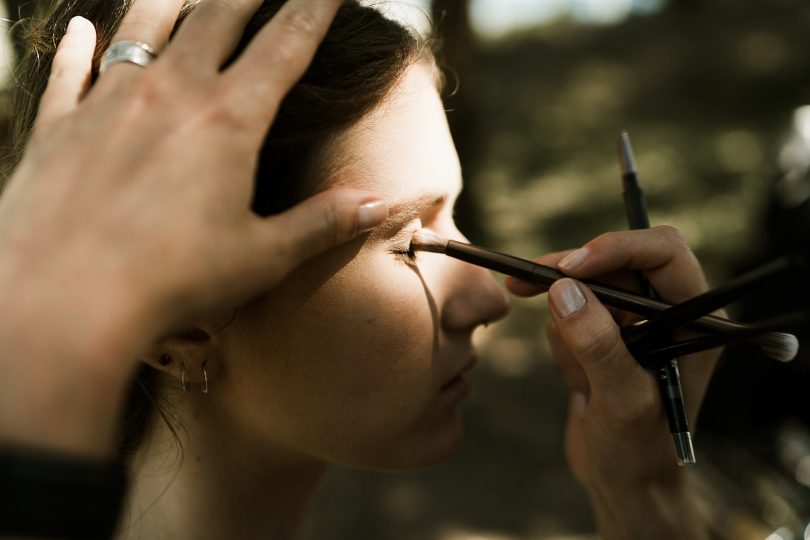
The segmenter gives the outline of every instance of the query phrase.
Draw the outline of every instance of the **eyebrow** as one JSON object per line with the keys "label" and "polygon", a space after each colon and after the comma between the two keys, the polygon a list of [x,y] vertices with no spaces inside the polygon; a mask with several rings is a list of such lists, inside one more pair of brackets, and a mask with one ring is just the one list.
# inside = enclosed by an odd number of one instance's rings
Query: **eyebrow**
{"label": "eyebrow", "polygon": [[430,208],[441,205],[447,201],[447,194],[423,194],[413,199],[397,202],[389,206],[389,215],[387,219],[375,229],[375,236],[386,238],[394,235],[408,224],[413,221]]}

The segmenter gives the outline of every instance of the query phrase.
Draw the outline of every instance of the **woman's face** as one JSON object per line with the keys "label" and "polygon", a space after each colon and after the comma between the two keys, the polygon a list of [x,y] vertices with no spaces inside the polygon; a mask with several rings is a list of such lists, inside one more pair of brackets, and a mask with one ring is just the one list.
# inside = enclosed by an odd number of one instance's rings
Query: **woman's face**
{"label": "woman's face", "polygon": [[413,232],[424,227],[445,237],[462,238],[453,221],[453,206],[462,187],[460,166],[436,88],[432,66],[420,64],[411,67],[383,104],[343,134],[330,149],[339,167],[330,184],[371,190],[381,195],[392,207],[389,220],[370,235],[319,256],[295,271],[281,286],[240,313],[223,340],[223,365],[216,384],[237,426],[273,447],[347,465],[375,469],[417,468],[437,463],[452,455],[461,439],[460,405],[470,386],[463,374],[477,359],[470,340],[476,326],[503,317],[509,309],[506,297],[489,272],[438,254],[418,253],[413,260],[407,253]]}

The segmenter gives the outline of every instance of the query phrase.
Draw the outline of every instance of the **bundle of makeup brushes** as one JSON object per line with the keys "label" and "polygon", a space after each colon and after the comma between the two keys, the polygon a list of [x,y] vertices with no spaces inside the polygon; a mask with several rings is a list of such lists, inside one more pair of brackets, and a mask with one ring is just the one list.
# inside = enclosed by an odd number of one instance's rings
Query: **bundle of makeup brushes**
{"label": "bundle of makeup brushes", "polygon": [[798,256],[785,256],[755,269],[727,283],[675,306],[666,309],[635,325],[624,328],[622,334],[629,349],[642,364],[649,366],[658,366],[670,359],[733,343],[741,343],[758,350],[772,358],[784,362],[792,360],[798,352],[798,341],[794,335],[776,331],[806,322],[806,314],[799,310],[753,324],[745,324],[728,320],[721,325],[714,326],[711,333],[679,342],[669,343],[673,331],[684,326],[691,327],[695,319],[716,310],[749,294],[769,280],[778,278],[789,279],[791,274],[800,275],[806,268],[804,260]]}
{"label": "bundle of makeup brushes", "polygon": [[673,343],[667,343],[675,329],[691,326],[694,319],[738,300],[770,279],[786,278],[792,273],[799,273],[805,268],[804,262],[799,256],[786,256],[755,269],[727,283],[675,306],[666,309],[644,321],[623,329],[622,336],[629,349],[642,364],[649,366],[657,366],[670,359],[733,343],[740,343],[756,349],[779,362],[790,362],[799,351],[799,343],[794,335],[776,331],[781,328],[787,328],[804,323],[807,318],[804,312],[796,311],[753,324],[745,324],[728,320],[722,328],[715,326],[709,334]]}

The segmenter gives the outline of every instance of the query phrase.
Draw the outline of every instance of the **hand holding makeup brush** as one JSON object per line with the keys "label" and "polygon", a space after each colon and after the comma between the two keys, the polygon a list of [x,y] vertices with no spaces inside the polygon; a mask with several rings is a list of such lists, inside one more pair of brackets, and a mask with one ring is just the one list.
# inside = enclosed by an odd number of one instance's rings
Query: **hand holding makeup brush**
{"label": "hand holding makeup brush", "polygon": [[[606,308],[585,285],[573,279],[564,279],[554,284],[549,291],[552,319],[547,330],[550,347],[571,390],[570,406],[566,437],[566,451],[573,473],[590,494],[602,538],[702,538],[705,534],[687,494],[684,472],[677,465],[654,374],[642,367],[630,354],[621,338],[620,326],[636,319],[635,315]],[[642,271],[667,302],[678,303],[708,290],[700,265],[679,233],[668,226],[652,229],[604,234],[574,252],[550,254],[536,261],[560,269],[576,279],[592,279],[632,289],[635,272]],[[717,350],[700,353],[700,358],[684,357],[681,367],[687,411],[695,419],[719,354]],[[535,284],[507,278],[507,287],[518,296],[530,296],[546,291]]]}

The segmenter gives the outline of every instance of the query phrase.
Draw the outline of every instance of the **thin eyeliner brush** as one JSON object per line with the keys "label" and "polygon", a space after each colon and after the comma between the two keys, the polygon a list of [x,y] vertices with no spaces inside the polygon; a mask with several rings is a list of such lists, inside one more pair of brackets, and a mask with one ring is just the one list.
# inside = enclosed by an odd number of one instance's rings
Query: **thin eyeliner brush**
{"label": "thin eyeliner brush", "polygon": [[[673,439],[679,465],[694,464],[696,460],[681,384],[677,357],[671,357],[658,364],[656,376],[663,407],[666,413],[669,429]],[[618,150],[622,176],[623,195],[628,222],[631,229],[648,229],[650,226],[644,194],[638,182],[635,160],[629,136],[626,131],[621,131],[618,143]],[[644,275],[639,273],[638,277],[645,295],[652,299],[660,300],[660,297]]]}
{"label": "thin eyeliner brush", "polygon": [[[426,229],[422,229],[414,233],[410,248],[414,250],[438,253],[549,288],[554,282],[567,276],[558,270],[524,259],[500,253],[477,246],[443,238]],[[650,299],[629,291],[590,280],[582,280],[603,304],[642,315],[648,318],[672,306],[666,303]],[[711,333],[719,333],[732,332],[748,328],[751,326],[715,316],[707,315],[689,322],[689,327]],[[779,339],[780,334],[772,332],[747,338],[745,342],[768,354],[768,350],[761,346],[773,339]]]}
{"label": "thin eyeliner brush", "polygon": [[766,281],[804,268],[805,264],[802,258],[798,256],[784,256],[756,268],[722,285],[665,310],[659,314],[635,325],[623,329],[623,338],[629,346],[665,332],[670,332],[676,328],[741,298],[758,287],[764,285]]}
{"label": "thin eyeliner brush", "polygon": [[[807,313],[797,311],[756,323],[749,328],[731,333],[707,335],[652,349],[636,356],[644,367],[654,367],[668,361],[670,358],[684,356],[735,343],[746,337],[782,328],[804,325],[808,323]],[[774,358],[783,358],[792,359],[798,351],[798,342],[790,339],[774,340],[773,347],[780,349],[771,356]],[[784,334],[785,337],[791,334]]]}

